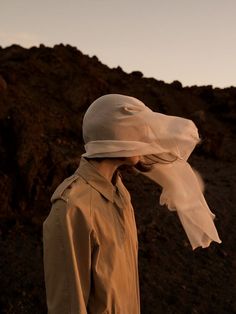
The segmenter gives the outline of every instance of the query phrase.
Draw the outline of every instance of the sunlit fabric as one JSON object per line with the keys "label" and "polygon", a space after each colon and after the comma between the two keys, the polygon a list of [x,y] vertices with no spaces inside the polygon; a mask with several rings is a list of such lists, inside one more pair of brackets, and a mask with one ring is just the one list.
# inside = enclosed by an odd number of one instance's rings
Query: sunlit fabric
{"label": "sunlit fabric", "polygon": [[166,115],[154,112],[142,102],[135,98],[116,94],[110,94],[98,98],[88,109],[84,117],[83,124],[83,133],[86,153],[83,154],[84,157],[92,158],[97,157],[119,157],[142,156],[147,163],[153,164],[153,169],[149,172],[143,174],[147,176],[157,183],[163,188],[160,200],[160,204],[166,204],[169,209],[177,212],[184,229],[194,250],[197,247],[207,247],[212,241],[221,242],[213,221],[214,216],[211,212],[205,200],[198,180],[187,160],[195,147],[200,141],[197,128],[194,123],[190,120],[179,117]]}

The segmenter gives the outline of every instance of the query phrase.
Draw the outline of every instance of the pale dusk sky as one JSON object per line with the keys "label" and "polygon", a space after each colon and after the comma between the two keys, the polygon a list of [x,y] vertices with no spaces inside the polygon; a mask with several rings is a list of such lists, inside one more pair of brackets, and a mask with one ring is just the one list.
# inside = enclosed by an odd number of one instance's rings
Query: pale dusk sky
{"label": "pale dusk sky", "polygon": [[136,70],[142,71],[145,77],[153,77],[168,83],[178,79],[184,86],[199,85],[211,85],[218,87],[236,86],[236,0],[126,0],[0,0],[0,46],[3,48],[15,43],[25,47],[37,46],[41,43],[51,47],[60,43],[76,46],[81,52],[90,56],[96,55],[101,62],[111,67],[121,66],[124,71],[129,72]]}

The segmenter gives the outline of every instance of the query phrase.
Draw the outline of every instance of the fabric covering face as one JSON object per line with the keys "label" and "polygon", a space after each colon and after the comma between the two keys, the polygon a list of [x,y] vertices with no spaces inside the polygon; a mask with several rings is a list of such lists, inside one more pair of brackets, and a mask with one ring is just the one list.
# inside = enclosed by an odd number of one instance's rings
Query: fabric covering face
{"label": "fabric covering face", "polygon": [[147,155],[151,154],[166,155],[166,154],[181,158],[187,159],[193,149],[199,140],[197,129],[192,121],[178,117],[170,116],[154,112],[146,106],[140,101],[132,97],[111,94],[103,96],[94,102],[88,109],[84,117],[83,124],[83,133],[86,153],[82,156],[87,157],[128,157],[138,155]]}
{"label": "fabric covering face", "polygon": [[138,99],[132,97],[116,94],[109,94],[101,97],[92,103],[85,114],[83,122],[83,134],[86,152],[82,155],[87,158],[104,157],[121,157],[142,156],[143,160],[148,163],[154,160],[153,164],[153,168],[150,172],[142,173],[157,183],[163,188],[160,200],[161,205],[166,204],[169,209],[177,212],[181,222],[191,244],[193,249],[199,247],[207,247],[213,241],[221,243],[213,221],[214,215],[210,210],[204,198],[199,181],[191,167],[187,161],[189,157],[196,145],[200,140],[196,126],[191,120],[179,117],[165,115],[160,113],[154,112]]}

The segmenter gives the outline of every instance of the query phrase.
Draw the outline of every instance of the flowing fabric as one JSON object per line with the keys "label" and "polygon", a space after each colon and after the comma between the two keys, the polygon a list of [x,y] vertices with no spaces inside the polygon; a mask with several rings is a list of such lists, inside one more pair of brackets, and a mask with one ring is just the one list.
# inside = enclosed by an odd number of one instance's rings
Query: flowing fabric
{"label": "flowing fabric", "polygon": [[190,242],[193,249],[199,247],[207,247],[212,241],[221,242],[214,224],[213,220],[215,216],[210,210],[203,195],[200,184],[193,170],[187,161],[189,157],[196,145],[200,140],[197,129],[194,123],[190,120],[179,117],[166,115],[154,112],[143,103],[137,99],[132,97],[116,94],[109,94],[99,98],[90,106],[85,114],[83,122],[83,133],[86,153],[82,155],[87,158],[104,157],[120,157],[143,156],[144,161],[148,163],[152,161],[153,167],[150,172],[142,173],[157,183],[163,188],[160,200],[160,204],[165,204],[171,210],[176,211]]}

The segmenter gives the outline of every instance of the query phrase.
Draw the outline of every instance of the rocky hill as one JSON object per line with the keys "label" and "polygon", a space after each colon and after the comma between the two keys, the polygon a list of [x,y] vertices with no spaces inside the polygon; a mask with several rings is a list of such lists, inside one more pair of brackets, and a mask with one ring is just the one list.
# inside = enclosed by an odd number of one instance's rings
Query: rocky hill
{"label": "rocky hill", "polygon": [[78,164],[80,155],[83,151],[81,131],[81,123],[83,115],[90,103],[101,95],[109,93],[119,93],[137,97],[152,109],[163,113],[191,118],[198,126],[202,141],[189,160],[202,174],[206,184],[206,199],[217,217],[216,224],[223,242],[220,246],[213,243],[209,249],[192,251],[176,216],[157,204],[159,192],[148,179],[135,177],[127,172],[123,174],[127,186],[131,193],[135,209],[139,236],[139,260],[142,313],[180,314],[199,313],[236,313],[235,293],[236,289],[235,219],[236,189],[235,179],[236,173],[236,87],[221,89],[210,86],[200,86],[183,87],[179,81],[168,84],[152,78],[145,78],[139,70],[128,74],[119,67],[112,69],[101,63],[95,56],[91,58],[83,54],[74,47],[60,45],[50,48],[43,46],[27,49],[14,45],[0,50],[0,221],[0,260],[1,274],[0,313],[46,313],[42,263],[42,223],[50,209],[50,196],[59,182],[74,171]]}

